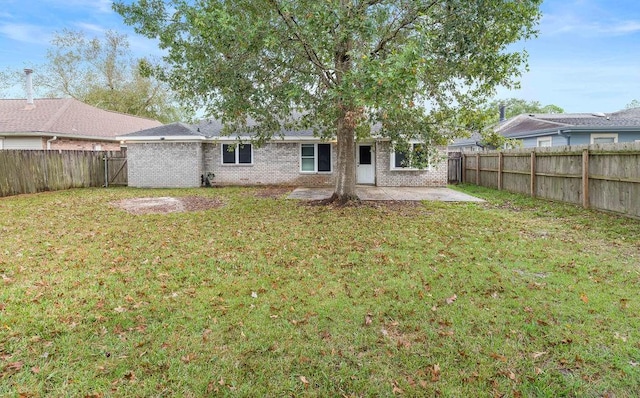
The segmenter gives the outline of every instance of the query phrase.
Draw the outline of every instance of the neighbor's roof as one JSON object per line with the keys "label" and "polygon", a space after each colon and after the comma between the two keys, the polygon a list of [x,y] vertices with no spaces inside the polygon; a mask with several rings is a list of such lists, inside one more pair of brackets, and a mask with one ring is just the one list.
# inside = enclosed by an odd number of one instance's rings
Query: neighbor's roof
{"label": "neighbor's roof", "polygon": [[58,135],[81,138],[98,138],[113,139],[117,136],[163,125],[159,121],[100,109],[71,98],[56,98],[52,99],[34,99],[34,106],[28,106],[25,99],[0,99],[0,134],[43,135],[51,136]]}
{"label": "neighbor's roof", "polygon": [[[560,131],[587,131],[591,129],[599,131],[608,130],[631,129],[636,128],[640,131],[640,108],[633,108],[611,113],[574,113],[552,114],[521,114],[499,123],[494,127],[496,132],[508,138],[521,138],[531,136],[542,135]],[[450,146],[459,146],[474,145],[482,140],[478,133],[469,138],[458,139]]]}
{"label": "neighbor's roof", "polygon": [[495,130],[507,137],[519,137],[538,132],[554,130],[569,130],[573,128],[583,129],[581,130],[592,128],[597,129],[618,128],[622,127],[627,128],[640,127],[640,109],[635,108],[611,113],[580,113],[558,114],[522,114],[501,123]]}

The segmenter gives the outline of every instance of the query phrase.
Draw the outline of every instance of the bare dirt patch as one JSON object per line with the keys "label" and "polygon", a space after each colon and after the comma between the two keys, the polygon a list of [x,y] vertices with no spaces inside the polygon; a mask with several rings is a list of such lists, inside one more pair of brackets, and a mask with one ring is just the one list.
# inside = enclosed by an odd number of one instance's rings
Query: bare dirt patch
{"label": "bare dirt patch", "polygon": [[191,211],[198,211],[221,207],[224,203],[218,199],[212,198],[193,196],[176,198],[172,197],[154,197],[126,199],[110,203],[114,206],[124,210],[132,214],[140,215],[145,214],[164,214]]}

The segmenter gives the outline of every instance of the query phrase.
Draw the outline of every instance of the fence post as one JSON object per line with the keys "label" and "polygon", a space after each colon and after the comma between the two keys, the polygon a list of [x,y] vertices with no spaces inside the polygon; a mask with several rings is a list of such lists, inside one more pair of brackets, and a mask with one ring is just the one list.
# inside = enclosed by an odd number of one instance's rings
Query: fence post
{"label": "fence post", "polygon": [[498,190],[502,190],[503,180],[502,182],[503,175],[502,170],[503,172],[503,153],[499,151],[498,156]]}
{"label": "fence post", "polygon": [[584,149],[582,155],[582,183],[583,205],[584,208],[589,208],[590,205],[589,200],[589,149]]}
{"label": "fence post", "polygon": [[466,183],[466,156],[463,151],[461,154],[461,167],[460,169],[461,183]]}
{"label": "fence post", "polygon": [[476,185],[480,186],[480,155],[478,152],[476,155],[476,182],[475,180]]}
{"label": "fence post", "polygon": [[535,151],[531,151],[531,160],[530,171],[531,175],[530,182],[530,193],[531,197],[536,197],[536,155]]}
{"label": "fence post", "polygon": [[108,178],[109,178],[108,173],[108,158],[106,154],[106,152],[103,157],[104,163],[104,175],[105,181],[103,186],[106,188],[108,188],[109,183]]}

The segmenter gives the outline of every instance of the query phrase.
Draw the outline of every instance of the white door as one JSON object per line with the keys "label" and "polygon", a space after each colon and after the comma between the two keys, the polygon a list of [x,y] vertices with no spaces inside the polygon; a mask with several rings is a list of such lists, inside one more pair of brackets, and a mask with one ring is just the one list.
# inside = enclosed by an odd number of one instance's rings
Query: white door
{"label": "white door", "polygon": [[368,184],[375,185],[375,162],[373,150],[373,146],[370,144],[357,144],[357,184]]}

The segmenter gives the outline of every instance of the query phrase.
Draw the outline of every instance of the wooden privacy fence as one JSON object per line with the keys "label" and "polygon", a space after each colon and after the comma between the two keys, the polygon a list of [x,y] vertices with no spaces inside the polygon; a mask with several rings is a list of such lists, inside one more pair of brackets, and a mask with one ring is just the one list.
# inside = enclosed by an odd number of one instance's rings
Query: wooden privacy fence
{"label": "wooden privacy fence", "polygon": [[123,156],[119,151],[106,152],[78,151],[15,150],[0,150],[0,196],[7,196],[28,193],[59,190],[81,187],[99,187],[105,185],[105,157],[114,157]]}
{"label": "wooden privacy fence", "polygon": [[467,152],[463,153],[462,178],[464,182],[533,196],[547,199],[579,204],[584,207],[621,213],[634,217],[640,217],[640,143],[622,143],[620,144],[608,144],[543,148],[530,148],[500,151],[477,152],[473,153]]}

